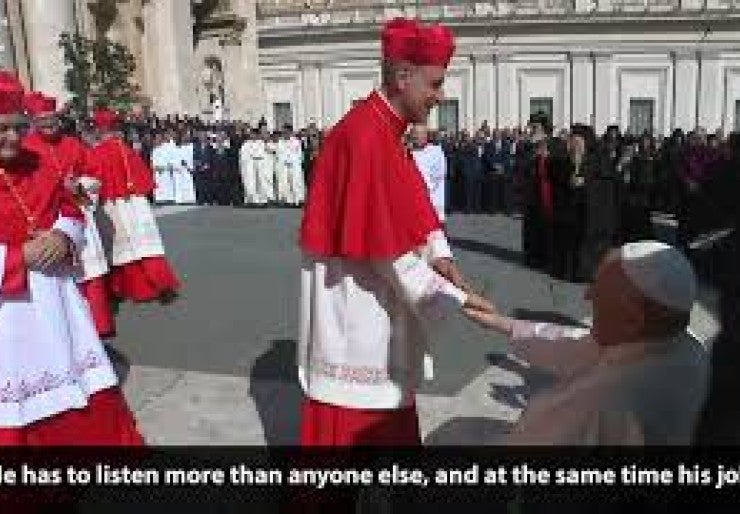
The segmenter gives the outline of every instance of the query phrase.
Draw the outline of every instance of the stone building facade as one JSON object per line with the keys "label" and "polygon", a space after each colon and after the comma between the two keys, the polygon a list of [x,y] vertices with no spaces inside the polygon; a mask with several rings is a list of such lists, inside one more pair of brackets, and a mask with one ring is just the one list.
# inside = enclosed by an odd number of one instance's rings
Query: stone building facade
{"label": "stone building facade", "polygon": [[460,41],[445,87],[447,99],[432,116],[431,125],[471,129],[486,121],[493,127],[522,126],[534,110],[547,111],[557,128],[576,122],[593,124],[600,133],[610,123],[637,132],[669,133],[674,129],[740,130],[740,0],[495,0],[486,2],[423,0],[0,0],[0,13],[8,22],[0,27],[0,64],[15,68],[36,89],[64,96],[63,63],[55,41],[61,30],[77,30],[88,35],[105,35],[128,46],[137,60],[136,79],[146,100],[158,114],[179,113],[254,121],[264,116],[272,126],[317,124],[330,127],[355,102],[379,84],[379,27],[387,19],[401,14],[452,25]]}

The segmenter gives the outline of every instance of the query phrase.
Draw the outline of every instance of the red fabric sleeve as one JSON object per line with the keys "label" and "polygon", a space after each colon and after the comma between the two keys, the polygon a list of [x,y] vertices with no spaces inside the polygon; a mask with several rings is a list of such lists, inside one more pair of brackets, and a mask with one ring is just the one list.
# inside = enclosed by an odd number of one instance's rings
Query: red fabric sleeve
{"label": "red fabric sleeve", "polygon": [[80,222],[84,224],[85,220],[84,214],[77,204],[73,193],[65,188],[63,188],[62,199],[60,207],[60,217],[69,218]]}
{"label": "red fabric sleeve", "polygon": [[81,151],[80,161],[81,161],[80,173],[81,175],[102,180],[102,175],[99,163],[94,158],[92,151],[89,147],[83,147]]}
{"label": "red fabric sleeve", "polygon": [[4,270],[0,287],[0,292],[4,295],[16,296],[25,293],[28,289],[28,276],[23,254],[23,250],[22,245],[8,245],[5,257]]}

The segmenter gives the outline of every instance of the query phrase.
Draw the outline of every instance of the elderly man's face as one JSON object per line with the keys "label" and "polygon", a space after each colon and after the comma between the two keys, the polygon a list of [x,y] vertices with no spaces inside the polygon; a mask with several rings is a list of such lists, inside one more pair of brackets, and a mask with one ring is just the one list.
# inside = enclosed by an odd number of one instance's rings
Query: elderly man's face
{"label": "elderly man's face", "polygon": [[430,66],[410,66],[400,72],[397,81],[397,88],[401,95],[402,103],[408,121],[412,123],[425,123],[431,111],[444,97],[443,87],[445,75],[445,68],[438,66]]}
{"label": "elderly man's face", "polygon": [[12,161],[19,155],[21,144],[21,133],[26,125],[26,120],[21,114],[9,114],[7,115],[0,115],[0,161],[5,162]]}

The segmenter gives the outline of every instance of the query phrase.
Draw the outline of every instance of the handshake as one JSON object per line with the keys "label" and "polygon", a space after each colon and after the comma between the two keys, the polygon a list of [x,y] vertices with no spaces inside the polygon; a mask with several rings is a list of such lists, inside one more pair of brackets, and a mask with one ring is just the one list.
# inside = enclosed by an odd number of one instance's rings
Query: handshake
{"label": "handshake", "polygon": [[448,259],[439,259],[432,264],[435,271],[467,294],[467,298],[465,303],[462,307],[464,314],[471,320],[483,327],[489,329],[508,335],[510,335],[513,327],[513,320],[500,314],[494,304],[476,292],[463,276],[452,260]]}
{"label": "handshake", "polygon": [[23,254],[25,263],[28,268],[39,271],[47,271],[59,265],[72,263],[73,251],[72,244],[66,235],[60,231],[55,230],[37,232],[23,245]]}

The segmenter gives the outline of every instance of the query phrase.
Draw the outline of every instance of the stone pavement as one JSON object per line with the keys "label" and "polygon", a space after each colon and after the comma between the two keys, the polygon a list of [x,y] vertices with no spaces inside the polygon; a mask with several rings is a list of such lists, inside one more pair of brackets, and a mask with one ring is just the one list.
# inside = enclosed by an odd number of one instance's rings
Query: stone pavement
{"label": "stone pavement", "polygon": [[[157,210],[170,257],[185,281],[184,296],[173,306],[125,306],[120,314],[119,337],[109,345],[124,382],[124,389],[149,443],[171,445],[243,445],[288,444],[296,443],[300,394],[294,371],[299,258],[295,238],[300,216],[298,210],[165,207]],[[436,354],[435,381],[423,384],[418,400],[421,429],[427,444],[494,444],[497,435],[521,412],[525,380],[538,380],[524,364],[505,358],[505,342],[457,317],[434,329]],[[588,310],[583,298],[583,286],[561,283],[519,265],[519,222],[506,217],[452,216],[449,223],[451,239],[463,271],[506,312],[527,318],[569,321],[587,320]],[[703,342],[711,339],[718,329],[712,313],[716,300],[706,291],[692,318],[692,329]]]}

